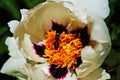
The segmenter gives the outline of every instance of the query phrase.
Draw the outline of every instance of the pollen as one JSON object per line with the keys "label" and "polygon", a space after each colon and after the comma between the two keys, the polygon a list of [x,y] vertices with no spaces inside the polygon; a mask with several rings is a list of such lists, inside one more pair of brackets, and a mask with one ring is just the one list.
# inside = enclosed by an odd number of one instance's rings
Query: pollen
{"label": "pollen", "polygon": [[[80,57],[80,55],[82,47],[82,43],[79,37],[78,39],[75,34],[70,34],[72,33],[67,34],[64,32],[60,34],[56,33],[56,31],[49,31],[47,34],[46,46],[45,51],[45,55],[44,55],[47,59],[48,57],[48,63],[52,65],[52,64],[57,65],[58,68],[61,67],[75,68],[77,66],[75,66],[77,63],[76,59]],[[57,45],[55,45],[56,43]],[[57,46],[57,48],[55,47]]]}

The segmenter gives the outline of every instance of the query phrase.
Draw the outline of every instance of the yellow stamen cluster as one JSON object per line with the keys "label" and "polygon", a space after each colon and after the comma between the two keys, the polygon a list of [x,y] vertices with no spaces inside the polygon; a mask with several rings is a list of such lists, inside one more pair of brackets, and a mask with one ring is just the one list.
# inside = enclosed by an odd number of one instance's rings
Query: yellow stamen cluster
{"label": "yellow stamen cluster", "polygon": [[56,31],[50,31],[50,33],[49,31],[47,35],[46,46],[45,53],[45,57],[48,57],[48,63],[50,64],[54,64],[58,66],[56,67],[66,67],[71,68],[69,67],[75,68],[75,66],[77,63],[76,59],[79,57],[80,57],[81,50],[82,48],[82,44],[80,40],[80,38],[76,38],[75,35],[76,34],[66,34],[64,31],[63,33],[59,35],[59,39],[58,42],[59,46],[56,50],[54,44],[56,40]]}

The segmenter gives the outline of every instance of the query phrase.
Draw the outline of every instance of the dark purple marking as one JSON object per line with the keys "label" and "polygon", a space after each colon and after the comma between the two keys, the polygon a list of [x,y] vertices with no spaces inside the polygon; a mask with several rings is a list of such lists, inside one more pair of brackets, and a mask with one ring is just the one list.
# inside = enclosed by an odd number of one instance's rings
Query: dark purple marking
{"label": "dark purple marking", "polygon": [[36,54],[42,57],[43,57],[45,48],[45,45],[41,44],[43,45],[32,44],[34,45],[34,48],[36,52]]}
{"label": "dark purple marking", "polygon": [[69,33],[68,32],[65,26],[61,24],[56,23],[52,21],[52,30],[57,31],[55,32],[61,34],[63,32]]}
{"label": "dark purple marking", "polygon": [[75,66],[76,66],[76,69],[82,62],[81,57],[79,57],[76,59],[77,63]]}
{"label": "dark purple marking", "polygon": [[79,37],[78,35],[80,34],[80,37],[82,44],[84,48],[85,46],[90,44],[90,34],[88,32],[88,27],[87,26],[83,28],[78,28],[75,30],[71,31],[71,33],[76,34],[77,34],[76,37]]}
{"label": "dark purple marking", "polygon": [[67,75],[68,71],[67,67],[61,68],[57,68],[57,66],[55,65],[51,65],[49,71],[50,69],[50,74],[57,79],[63,78]]}

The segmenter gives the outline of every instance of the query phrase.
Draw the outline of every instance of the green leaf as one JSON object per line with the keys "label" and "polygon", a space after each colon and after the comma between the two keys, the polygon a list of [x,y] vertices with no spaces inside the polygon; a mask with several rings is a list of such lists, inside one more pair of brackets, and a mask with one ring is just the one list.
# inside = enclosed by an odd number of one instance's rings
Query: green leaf
{"label": "green leaf", "polygon": [[8,51],[6,44],[5,46],[5,41],[7,37],[8,36],[5,36],[1,38],[0,41],[0,54],[1,56],[4,52]]}
{"label": "green leaf", "polygon": [[46,1],[47,0],[24,0],[25,4],[30,8],[32,8],[38,4]]}
{"label": "green leaf", "polygon": [[114,73],[112,76],[111,74],[111,79],[109,80],[117,80],[116,77],[116,75]]}
{"label": "green leaf", "polygon": [[112,40],[116,40],[115,39],[117,40],[119,35],[120,35],[120,26],[119,28],[120,25],[118,24],[112,23],[114,24],[111,24],[112,29],[111,36]]}
{"label": "green leaf", "polygon": [[[110,53],[104,63],[111,67],[115,66],[115,64],[116,66],[119,61],[118,58],[119,60],[120,56],[117,51],[116,52],[113,48]],[[111,63],[111,61],[112,61],[112,62]]]}
{"label": "green leaf", "polygon": [[120,80],[120,64],[117,68],[117,80]]}
{"label": "green leaf", "polygon": [[15,0],[3,0],[3,4],[6,6],[1,6],[8,11],[15,19],[19,19],[20,17],[19,9],[15,2]]}
{"label": "green leaf", "polygon": [[6,26],[2,26],[1,28],[0,26],[0,36],[6,33],[8,29]]}

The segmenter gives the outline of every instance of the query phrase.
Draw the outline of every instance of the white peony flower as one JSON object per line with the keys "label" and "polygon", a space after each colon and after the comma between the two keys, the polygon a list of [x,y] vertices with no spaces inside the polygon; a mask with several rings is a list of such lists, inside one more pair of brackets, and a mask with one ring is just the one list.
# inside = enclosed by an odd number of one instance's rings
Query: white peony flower
{"label": "white peony flower", "polygon": [[109,33],[105,23],[104,20],[109,14],[108,0],[94,0],[91,2],[88,0],[49,0],[45,2],[38,5],[32,9],[29,10],[25,9],[20,10],[22,15],[21,20],[20,22],[16,20],[10,21],[8,24],[10,28],[10,30],[13,34],[15,36],[7,38],[6,43],[8,46],[10,58],[8,60],[3,66],[1,70],[2,73],[6,73],[6,74],[18,77],[21,80],[76,80],[103,80],[110,79],[110,76],[104,69],[100,68],[101,65],[108,54],[110,50],[111,44]]}

